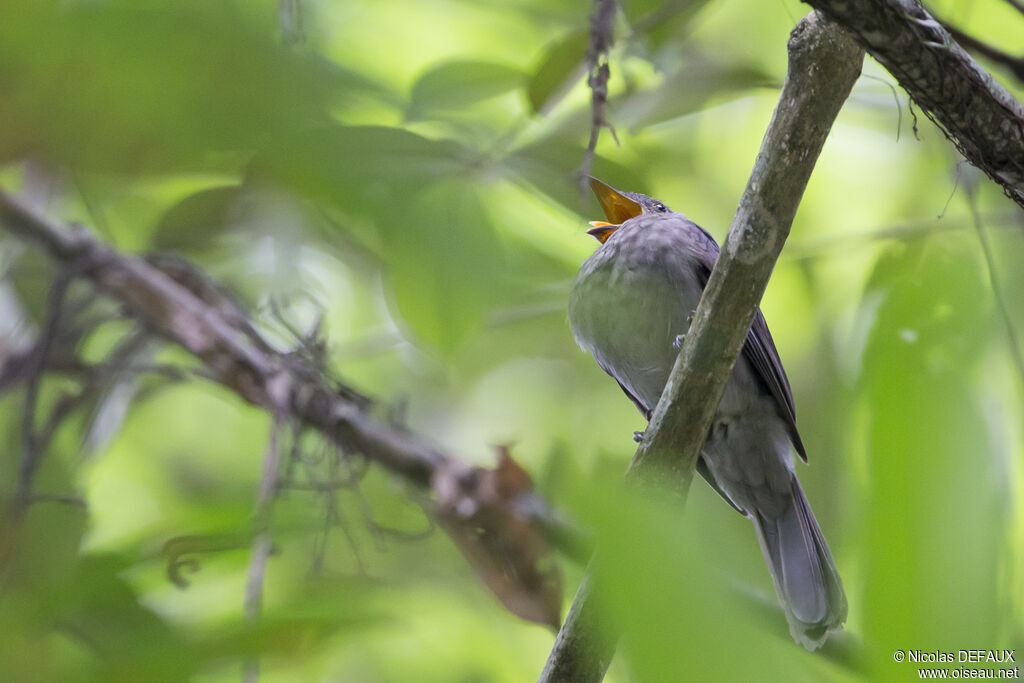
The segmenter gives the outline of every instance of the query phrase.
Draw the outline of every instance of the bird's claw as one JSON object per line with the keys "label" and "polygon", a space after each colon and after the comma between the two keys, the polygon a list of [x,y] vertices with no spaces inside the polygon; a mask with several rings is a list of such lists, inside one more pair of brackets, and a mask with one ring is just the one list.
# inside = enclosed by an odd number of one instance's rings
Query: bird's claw
{"label": "bird's claw", "polygon": [[681,349],[682,344],[685,339],[686,335],[685,333],[676,336],[673,342],[673,347],[677,350]]}
{"label": "bird's claw", "polygon": [[642,441],[645,434],[645,432],[638,431],[634,431],[633,438],[634,442],[639,443]]}

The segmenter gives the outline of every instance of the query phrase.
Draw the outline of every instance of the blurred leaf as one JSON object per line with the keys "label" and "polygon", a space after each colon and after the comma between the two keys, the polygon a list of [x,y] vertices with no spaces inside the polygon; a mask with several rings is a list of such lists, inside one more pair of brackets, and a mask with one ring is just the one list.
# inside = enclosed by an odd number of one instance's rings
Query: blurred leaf
{"label": "blurred leaf", "polygon": [[380,126],[333,126],[309,130],[293,136],[273,140],[251,165],[249,175],[254,180],[271,180],[284,184],[302,195],[331,203],[351,215],[390,222],[397,207],[402,207],[417,190],[440,178],[457,177],[468,168],[473,155],[470,150],[451,140],[432,140],[399,128]]}
{"label": "blurred leaf", "polygon": [[496,63],[467,61],[452,61],[435,66],[422,75],[412,87],[411,98],[406,119],[415,120],[429,117],[437,112],[458,110],[477,102],[492,98],[520,87],[526,77],[521,71],[506,65]]}
{"label": "blurred leaf", "polygon": [[536,113],[545,113],[556,105],[585,71],[583,61],[586,54],[589,36],[586,30],[577,30],[569,33],[548,47],[533,75],[527,85],[527,94],[532,110]]}
{"label": "blurred leaf", "polygon": [[453,352],[470,333],[481,326],[484,314],[507,284],[502,251],[476,186],[470,182],[445,181],[426,188],[408,203],[406,211],[392,213],[380,227],[385,234],[383,248],[390,266],[389,273],[397,311],[419,339],[445,353]]}
{"label": "blurred leaf", "polygon": [[[648,488],[640,490],[625,485],[618,471],[585,478],[585,485],[578,485],[579,515],[598,532],[594,579],[605,623],[622,630],[622,652],[636,681],[667,683],[684,679],[726,681],[781,680],[811,657],[791,642],[782,610],[766,611],[751,599],[751,588],[736,583],[734,569],[715,566],[708,560],[712,552],[702,544],[699,530],[703,520],[694,518],[692,507],[683,511],[680,499]],[[757,544],[752,530],[744,540],[755,548]],[[736,652],[752,653],[750,656],[735,657]]]}
{"label": "blurred leaf", "polygon": [[385,623],[381,616],[361,613],[354,615],[347,613],[350,605],[346,603],[344,611],[337,606],[326,607],[321,614],[291,616],[271,613],[264,615],[256,625],[239,625],[215,634],[204,641],[201,648],[203,658],[215,660],[227,657],[240,659],[258,655],[300,656],[323,645],[326,640],[343,632],[360,633],[375,625]]}
{"label": "blurred leaf", "polygon": [[188,656],[189,648],[186,639],[151,610],[141,604],[133,588],[117,575],[127,567],[123,559],[113,555],[93,555],[83,557],[77,564],[77,574],[73,582],[65,585],[61,594],[67,612],[60,619],[59,628],[86,646],[101,660],[107,680],[118,681],[144,680],[151,681],[174,681],[189,677],[196,669],[198,662],[195,657]]}
{"label": "blurred leaf", "polygon": [[653,11],[658,10],[671,3],[664,0],[624,0],[621,4],[623,12],[629,21],[633,23],[642,18],[649,15]]}
{"label": "blurred leaf", "polygon": [[301,57],[275,44],[251,18],[229,3],[161,2],[49,3],[13,0],[0,24],[0,118],[6,122],[0,132],[0,158],[9,159],[35,151],[51,159],[80,166],[131,172],[204,165],[211,151],[252,150],[262,138],[282,136],[299,122],[326,118],[326,110],[338,89],[338,72],[313,59]]}
{"label": "blurred leaf", "polygon": [[177,251],[203,249],[211,245],[217,236],[221,235],[232,223],[232,212],[243,193],[242,187],[235,185],[205,189],[188,196],[167,210],[159,220],[151,238],[153,248],[157,250]]}
{"label": "blurred leaf", "polygon": [[[5,591],[24,592],[36,601],[34,619],[45,619],[65,609],[52,592],[54,588],[72,581],[77,567],[76,560],[86,525],[86,511],[80,506],[56,503],[37,503],[30,506],[19,526],[9,523],[10,518],[5,516],[3,526],[0,530],[0,559],[4,563],[2,567],[8,582]],[[68,474],[57,458],[51,457],[42,462],[41,479],[67,478]],[[46,539],[45,543],[32,542],[41,538]]]}
{"label": "blurred leaf", "polygon": [[955,649],[966,639],[978,638],[997,646],[1002,629],[998,619],[998,568],[1004,565],[1007,494],[981,406],[969,380],[989,333],[988,313],[978,302],[986,300],[977,260],[963,257],[966,250],[956,237],[908,246],[896,245],[878,262],[869,288],[884,295],[865,353],[863,380],[870,409],[870,456],[871,498],[869,502],[867,587],[864,598],[866,636],[880,656],[900,642],[929,643],[928,649]]}
{"label": "blurred leaf", "polygon": [[351,216],[366,220],[373,233],[365,232],[366,225],[345,225],[388,263],[391,287],[398,312],[418,338],[442,352],[453,352],[469,332],[478,328],[485,312],[506,284],[503,254],[479,195],[479,186],[468,179],[474,152],[449,140],[431,140],[401,129],[382,127],[335,127],[309,132],[300,138],[277,145],[255,161],[250,176],[281,181],[305,194],[334,203]]}
{"label": "blurred leaf", "polygon": [[630,0],[623,4],[624,11],[634,30],[631,43],[642,39],[648,47],[659,49],[668,42],[673,41],[678,44],[684,44],[691,22],[702,8],[708,4],[709,0]]}
{"label": "blurred leaf", "polygon": [[612,120],[634,132],[641,130],[646,127],[688,115],[700,110],[712,99],[727,97],[740,97],[753,88],[773,86],[772,77],[756,64],[722,64],[696,56],[689,59],[683,67],[661,85],[654,89],[636,93],[626,98],[612,101]]}
{"label": "blurred leaf", "polygon": [[[581,197],[576,174],[583,159],[584,149],[583,145],[567,142],[560,136],[551,136],[518,149],[505,160],[505,164],[512,172],[528,182],[534,189],[551,197],[571,211],[578,213],[587,207],[597,205],[589,190]],[[591,174],[619,187],[640,188],[647,184],[634,170],[601,156],[596,156]]]}

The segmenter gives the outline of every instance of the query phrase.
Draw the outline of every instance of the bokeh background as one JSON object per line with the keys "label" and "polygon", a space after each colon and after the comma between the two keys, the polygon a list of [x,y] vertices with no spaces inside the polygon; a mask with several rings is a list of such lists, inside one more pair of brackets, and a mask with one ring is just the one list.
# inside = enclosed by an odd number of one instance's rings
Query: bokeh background
{"label": "bokeh background", "polygon": [[[810,464],[798,471],[844,577],[851,610],[843,647],[819,657],[790,642],[751,526],[698,481],[685,508],[624,493],[619,484],[643,421],[617,387],[573,342],[564,311],[572,276],[597,244],[583,232],[600,208],[574,182],[591,127],[583,67],[590,3],[579,0],[302,1],[303,41],[285,46],[277,2],[5,0],[0,15],[0,186],[29,198],[54,219],[80,222],[125,252],[169,250],[191,259],[233,289],[271,339],[294,344],[281,320],[308,331],[321,316],[326,359],[344,381],[396,410],[397,418],[469,461],[492,464],[495,444],[508,444],[544,495],[599,534],[611,588],[607,618],[625,632],[608,680],[907,680],[917,667],[893,663],[893,651],[1024,648],[1024,376],[1015,364],[1007,325],[1024,330],[1024,216],[969,165],[870,57],[825,146],[762,304],[791,381]],[[245,628],[242,603],[255,496],[270,429],[268,416],[208,381],[113,381],[58,431],[35,483],[37,491],[80,495],[87,505],[37,504],[25,519],[31,540],[6,567],[0,585],[0,680],[237,680],[242,658],[261,653],[263,681],[523,681],[537,678],[553,634],[507,613],[441,531],[433,531],[406,487],[372,466],[357,485],[335,493],[287,491],[276,502],[262,626]],[[593,173],[614,186],[655,195],[723,239],[785,75],[787,34],[808,8],[793,0],[767,2],[632,0],[618,13],[607,116],[619,137],[602,134]],[[34,248],[4,236],[0,240],[0,362],[40,334],[53,267]],[[930,2],[937,15],[1009,51],[1020,48],[1024,18],[1000,0]],[[0,497],[12,495],[19,454],[24,387],[0,395]],[[193,547],[183,589],[168,579],[165,543],[184,536],[206,539]],[[126,328],[116,321],[99,326],[80,346],[84,356],[101,360]],[[562,558],[567,606],[583,568]],[[47,378],[41,400],[54,401],[66,379]],[[190,365],[183,353],[163,348],[156,360]],[[76,295],[82,309],[103,305],[84,287]],[[988,65],[1019,98],[1024,91],[1012,76]]]}

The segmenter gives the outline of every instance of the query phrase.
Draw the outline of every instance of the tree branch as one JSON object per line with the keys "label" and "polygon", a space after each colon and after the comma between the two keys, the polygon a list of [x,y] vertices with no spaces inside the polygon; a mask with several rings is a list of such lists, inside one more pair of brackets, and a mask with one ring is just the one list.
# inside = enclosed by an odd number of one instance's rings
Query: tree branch
{"label": "tree branch", "polygon": [[[264,460],[263,469],[255,511],[255,532],[243,601],[243,611],[247,622],[252,626],[258,622],[262,611],[263,599],[263,588],[267,565],[272,549],[272,541],[270,530],[273,502],[278,492],[279,472],[281,458],[280,435],[283,420],[282,415],[286,410],[287,395],[276,396],[272,385],[270,396],[278,404],[272,415],[271,433]],[[243,663],[243,683],[256,683],[259,679],[259,657],[255,654]],[[275,387],[285,390],[284,375],[279,375],[282,379]]]}
{"label": "tree branch", "polygon": [[1008,4],[1009,4],[1015,9],[1023,15],[1024,15],[1024,2],[1021,2],[1021,0],[1006,0]]}
{"label": "tree branch", "polygon": [[[794,29],[789,42],[789,68],[781,96],[719,258],[649,426],[630,467],[629,476],[650,485],[666,485],[685,496],[707,431],[750,325],[754,313],[788,233],[807,182],[833,122],[861,70],[863,51],[839,28],[812,12]],[[610,661],[616,641],[606,624],[600,624],[592,576],[584,579],[541,675],[541,683],[600,681]]]}
{"label": "tree branch", "polygon": [[[82,228],[71,230],[48,220],[8,193],[0,190],[0,224],[16,235],[39,244],[56,261],[75,264],[75,273],[123,304],[153,332],[184,347],[203,363],[204,375],[229,388],[245,400],[295,424],[318,431],[344,451],[359,454],[427,493],[426,510],[448,530],[460,532],[456,541],[491,548],[496,538],[509,553],[500,558],[518,578],[536,571],[536,567],[516,564],[550,544],[584,562],[590,551],[590,539],[532,492],[532,481],[504,452],[494,470],[468,464],[399,425],[371,417],[364,397],[333,380],[305,354],[277,353],[234,308],[192,281],[180,265],[167,264],[161,269],[149,261],[119,253],[91,236]],[[271,465],[269,457],[263,483],[265,492]]]}
{"label": "tree branch", "polygon": [[849,31],[866,50],[883,65],[970,162],[1003,187],[1005,194],[1024,208],[1024,107],[961,47],[944,27],[915,0],[803,0]]}
{"label": "tree branch", "polygon": [[943,24],[954,39],[964,47],[1006,67],[1019,81],[1024,82],[1024,57],[1011,55],[960,30],[944,20]]}
{"label": "tree branch", "polygon": [[610,74],[608,54],[614,42],[614,27],[616,7],[614,0],[593,0],[593,8],[590,20],[590,33],[588,47],[585,59],[588,71],[587,83],[591,91],[591,130],[589,140],[577,176],[578,189],[581,199],[588,194],[588,180],[591,173],[601,128],[607,128],[617,143],[615,129],[607,119],[605,112]]}

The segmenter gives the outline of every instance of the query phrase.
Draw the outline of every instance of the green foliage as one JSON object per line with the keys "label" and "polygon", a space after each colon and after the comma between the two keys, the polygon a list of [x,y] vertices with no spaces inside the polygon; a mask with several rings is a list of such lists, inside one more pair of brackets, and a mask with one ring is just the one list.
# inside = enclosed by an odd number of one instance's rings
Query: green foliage
{"label": "green foliage", "polygon": [[547,50],[540,64],[536,69],[528,84],[527,93],[532,110],[536,113],[544,113],[555,105],[583,72],[585,67],[584,61],[588,40],[588,32],[583,30],[575,30],[552,44]]}
{"label": "green foliage", "polygon": [[[884,82],[860,80],[827,143],[763,305],[791,381],[811,466],[797,468],[844,576],[851,609],[847,635],[820,657],[791,644],[751,526],[697,481],[686,507],[621,490],[621,475],[643,422],[619,390],[573,342],[564,314],[570,279],[596,243],[583,232],[600,209],[576,184],[592,121],[583,70],[590,3],[375,0],[301,2],[309,44],[288,49],[278,37],[276,2],[8,0],[0,11],[0,187],[33,197],[51,217],[88,224],[121,249],[183,253],[229,283],[273,342],[291,347],[319,323],[326,345],[306,344],[350,385],[397,408],[393,417],[471,462],[491,463],[495,443],[505,443],[547,498],[595,530],[602,548],[607,620],[624,631],[609,681],[908,679],[917,667],[892,662],[894,649],[1024,648],[1024,379],[1016,374],[963,187],[972,184],[943,135],[920,115],[915,139]],[[259,653],[265,681],[520,681],[535,678],[552,643],[550,632],[507,614],[444,534],[432,528],[408,490],[352,454],[336,462],[311,434],[283,475],[293,482],[359,480],[330,494],[292,487],[276,498],[262,620],[253,626],[242,617],[254,504],[270,427],[268,417],[229,391],[188,376],[107,377],[55,431],[33,485],[36,493],[82,497],[35,503],[20,523],[0,526],[0,680],[237,680],[243,659]],[[722,238],[748,175],[785,72],[785,40],[805,7],[793,0],[764,4],[633,0],[618,15],[607,113],[621,144],[602,132],[592,173],[618,187],[656,195]],[[0,240],[0,370],[44,325],[54,268],[31,246]],[[1024,267],[1020,214],[992,185],[971,189],[994,249],[1011,325],[1024,330]],[[61,319],[88,332],[60,342],[93,363],[111,361],[130,326],[91,290],[75,286]],[[1012,52],[1023,23],[998,0],[967,5],[937,2],[940,15]],[[17,488],[25,382],[0,392],[0,509],[7,510]],[[37,424],[84,380],[67,369],[42,380]],[[139,365],[196,367],[180,349],[149,348],[131,357]],[[168,578],[168,543],[199,538],[178,561],[185,588]],[[583,568],[564,560],[567,604]],[[892,80],[869,59],[867,74]]]}
{"label": "green foliage", "polygon": [[516,69],[501,64],[465,61],[455,61],[441,64],[430,69],[413,84],[407,116],[409,121],[426,118],[446,112],[450,113],[519,88],[525,75]]}

